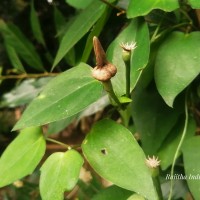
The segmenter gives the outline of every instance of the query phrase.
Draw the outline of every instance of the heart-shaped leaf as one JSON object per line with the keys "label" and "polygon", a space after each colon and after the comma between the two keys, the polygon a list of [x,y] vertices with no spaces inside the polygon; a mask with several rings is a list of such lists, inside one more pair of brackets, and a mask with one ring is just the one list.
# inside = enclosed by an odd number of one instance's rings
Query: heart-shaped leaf
{"label": "heart-shaped leaf", "polygon": [[200,43],[200,32],[193,32],[189,34],[185,34],[180,32],[173,32],[163,43],[159,49],[156,59],[155,68],[155,79],[158,91],[168,105],[172,107],[175,97],[189,85],[195,78],[199,74],[200,70],[200,46],[196,45],[196,44]]}
{"label": "heart-shaped leaf", "polygon": [[155,191],[150,172],[148,168],[145,163],[145,157],[144,153],[141,148],[128,129],[119,124],[107,119],[105,119],[95,124],[91,131],[82,144],[82,148],[85,156],[91,165],[94,169],[99,174],[106,179],[123,188],[133,191],[142,195],[150,200],[157,200],[157,195]]}

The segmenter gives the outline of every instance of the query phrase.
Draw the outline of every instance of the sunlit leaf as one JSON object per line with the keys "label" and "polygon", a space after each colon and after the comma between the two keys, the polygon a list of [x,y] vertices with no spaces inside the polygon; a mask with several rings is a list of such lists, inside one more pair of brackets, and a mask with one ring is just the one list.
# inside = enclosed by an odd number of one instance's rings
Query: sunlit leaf
{"label": "sunlit leaf", "polygon": [[200,7],[200,1],[198,0],[188,0],[188,2],[191,6],[193,9],[199,9]]}
{"label": "sunlit leaf", "polygon": [[152,181],[150,172],[148,168],[145,163],[145,155],[141,148],[128,129],[117,123],[107,119],[105,119],[95,124],[91,131],[87,136],[82,145],[83,152],[86,158],[97,173],[101,175],[104,178],[125,189],[133,191],[142,195],[146,197],[150,200],[154,200],[158,198],[157,197]]}
{"label": "sunlit leaf", "polygon": [[40,192],[43,200],[63,200],[64,194],[65,191],[69,191],[73,189],[73,188],[76,184],[78,180],[79,174],[83,163],[83,159],[79,153],[74,150],[70,150],[64,153],[62,152],[58,152],[51,155],[44,163],[41,168],[40,188]]}
{"label": "sunlit leaf", "polygon": [[31,174],[38,164],[42,158],[45,152],[45,140],[43,136],[41,128],[37,127],[31,127],[33,128],[29,128],[22,130],[15,140],[9,145],[2,155],[0,159],[0,187],[2,187],[11,183],[27,175]]}

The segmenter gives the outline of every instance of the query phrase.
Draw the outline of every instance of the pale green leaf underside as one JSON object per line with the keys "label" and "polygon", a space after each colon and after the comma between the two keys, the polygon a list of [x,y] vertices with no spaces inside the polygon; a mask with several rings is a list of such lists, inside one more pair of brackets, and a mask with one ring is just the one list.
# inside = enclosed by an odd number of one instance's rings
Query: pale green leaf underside
{"label": "pale green leaf underside", "polygon": [[43,200],[63,200],[65,190],[66,191],[70,191],[74,187],[78,180],[79,174],[83,163],[83,159],[79,153],[74,150],[70,150],[64,153],[62,152],[58,152],[53,154],[46,160],[41,169],[40,188],[41,195]]}

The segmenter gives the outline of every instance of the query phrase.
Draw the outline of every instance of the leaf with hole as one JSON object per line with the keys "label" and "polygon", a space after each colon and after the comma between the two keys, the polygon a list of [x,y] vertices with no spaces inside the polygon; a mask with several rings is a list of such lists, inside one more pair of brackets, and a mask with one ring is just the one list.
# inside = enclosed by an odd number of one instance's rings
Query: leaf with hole
{"label": "leaf with hole", "polygon": [[157,195],[155,191],[150,171],[145,163],[145,155],[141,148],[129,130],[113,121],[111,120],[105,119],[100,121],[95,124],[90,132],[87,136],[82,145],[83,152],[86,158],[89,162],[96,172],[104,178],[112,182],[118,186],[123,188],[129,190],[139,193],[150,200],[154,200],[157,199]]}

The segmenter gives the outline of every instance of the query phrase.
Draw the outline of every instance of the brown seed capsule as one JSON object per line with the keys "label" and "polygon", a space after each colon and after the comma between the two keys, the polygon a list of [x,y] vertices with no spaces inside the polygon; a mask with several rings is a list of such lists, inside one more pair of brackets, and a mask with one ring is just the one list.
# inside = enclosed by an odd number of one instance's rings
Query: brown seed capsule
{"label": "brown seed capsule", "polygon": [[114,75],[115,77],[116,71],[117,73],[117,68],[112,64],[107,61],[105,52],[102,47],[100,42],[97,37],[94,37],[93,40],[94,49],[96,60],[97,66],[93,68],[92,72],[92,76],[96,79],[100,81],[106,81],[110,80]]}

